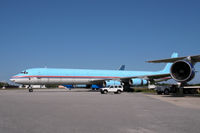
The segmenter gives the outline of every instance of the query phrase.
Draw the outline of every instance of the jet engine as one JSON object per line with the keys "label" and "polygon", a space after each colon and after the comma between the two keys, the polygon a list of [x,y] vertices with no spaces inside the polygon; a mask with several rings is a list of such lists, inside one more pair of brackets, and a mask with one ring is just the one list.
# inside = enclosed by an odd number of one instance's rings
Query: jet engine
{"label": "jet engine", "polygon": [[134,79],[130,79],[129,81],[129,85],[134,85],[132,86],[139,85],[146,85],[147,84],[147,80],[139,79],[140,78],[136,78]]}
{"label": "jet engine", "polygon": [[180,60],[178,61],[177,61],[174,63],[173,64],[171,67],[170,72],[171,76],[175,81],[180,82],[187,82],[193,79],[195,75],[195,70],[193,64],[192,64],[189,62],[185,60]]}

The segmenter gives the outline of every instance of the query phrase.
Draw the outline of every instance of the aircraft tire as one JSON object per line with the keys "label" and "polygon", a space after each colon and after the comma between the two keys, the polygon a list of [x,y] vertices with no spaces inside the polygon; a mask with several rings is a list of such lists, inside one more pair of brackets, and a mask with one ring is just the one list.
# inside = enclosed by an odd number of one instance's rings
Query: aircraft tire
{"label": "aircraft tire", "polygon": [[29,92],[33,92],[33,89],[29,89]]}

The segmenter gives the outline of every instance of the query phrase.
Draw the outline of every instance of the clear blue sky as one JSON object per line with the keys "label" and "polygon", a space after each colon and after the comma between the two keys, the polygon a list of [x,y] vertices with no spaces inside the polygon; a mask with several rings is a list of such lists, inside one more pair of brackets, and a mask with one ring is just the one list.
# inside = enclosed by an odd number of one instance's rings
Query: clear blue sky
{"label": "clear blue sky", "polygon": [[[0,0],[0,44],[1,48],[0,57],[1,61],[0,68],[0,81],[4,80],[6,81],[13,75],[27,68],[39,67],[72,68],[110,69],[117,69],[121,64],[125,64],[128,70],[159,70],[164,67],[164,64],[149,64],[144,62],[148,60],[164,58],[170,57],[172,52],[178,52],[180,56],[200,54],[200,4],[199,0],[120,0],[31,0]],[[200,81],[199,73],[195,81]],[[197,70],[200,70],[200,64],[196,65]]]}

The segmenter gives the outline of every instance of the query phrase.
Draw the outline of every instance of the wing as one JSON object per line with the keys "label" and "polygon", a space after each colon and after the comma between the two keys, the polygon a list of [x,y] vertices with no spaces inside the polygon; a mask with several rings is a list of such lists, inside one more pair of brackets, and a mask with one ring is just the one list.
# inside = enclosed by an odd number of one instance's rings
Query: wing
{"label": "wing", "polygon": [[179,60],[188,59],[189,61],[196,62],[200,62],[200,55],[196,55],[194,56],[188,56],[182,57],[172,58],[157,60],[148,61],[146,62],[153,63],[172,63]]}
{"label": "wing", "polygon": [[157,82],[165,81],[171,79],[171,75],[169,73],[167,74],[161,74],[147,75],[134,76],[126,77],[121,77],[111,78],[107,79],[109,78],[105,79],[100,79],[94,80],[91,82],[102,82],[111,80],[120,81],[128,82],[130,79],[138,78],[147,80]]}
{"label": "wing", "polygon": [[122,80],[122,81],[136,78],[139,78],[147,80],[154,80],[154,81],[158,80],[162,80],[162,81],[166,80],[171,79],[171,78],[170,74],[157,74],[153,75],[144,75],[140,76],[126,77],[121,77],[120,80]]}

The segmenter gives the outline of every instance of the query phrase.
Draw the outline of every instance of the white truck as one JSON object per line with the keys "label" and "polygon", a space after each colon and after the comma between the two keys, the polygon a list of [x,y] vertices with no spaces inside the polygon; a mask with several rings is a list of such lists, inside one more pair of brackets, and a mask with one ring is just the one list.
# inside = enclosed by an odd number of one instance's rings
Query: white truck
{"label": "white truck", "polygon": [[121,85],[111,85],[100,89],[101,94],[107,94],[108,92],[112,92],[116,94],[121,94],[119,93],[123,92],[123,86]]}

